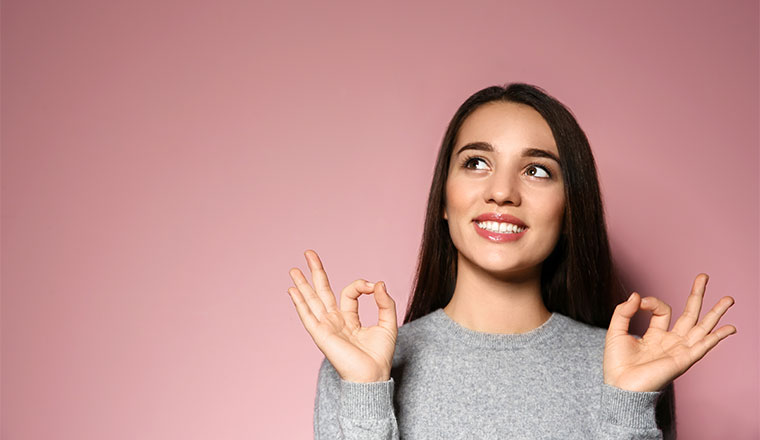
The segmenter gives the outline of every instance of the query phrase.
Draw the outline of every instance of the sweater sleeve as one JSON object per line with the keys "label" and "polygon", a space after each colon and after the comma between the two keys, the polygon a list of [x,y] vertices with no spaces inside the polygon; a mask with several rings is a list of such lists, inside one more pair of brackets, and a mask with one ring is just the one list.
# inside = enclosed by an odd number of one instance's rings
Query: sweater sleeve
{"label": "sweater sleeve", "polygon": [[394,380],[368,383],[358,383],[343,380],[325,357],[319,371],[314,410],[314,440],[352,439],[373,440],[399,440],[399,432],[393,406]]}
{"label": "sweater sleeve", "polygon": [[625,390],[603,383],[601,393],[600,419],[598,439],[633,440],[660,440],[664,438],[662,432],[657,426],[655,416],[655,406],[662,391],[646,392],[637,392]]}

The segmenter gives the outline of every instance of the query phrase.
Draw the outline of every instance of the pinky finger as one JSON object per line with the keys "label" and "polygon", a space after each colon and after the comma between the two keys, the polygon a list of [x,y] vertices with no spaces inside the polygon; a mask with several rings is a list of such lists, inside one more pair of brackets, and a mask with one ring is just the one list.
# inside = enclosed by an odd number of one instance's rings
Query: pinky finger
{"label": "pinky finger", "polygon": [[694,344],[691,348],[691,352],[693,363],[699,360],[706,355],[706,353],[716,346],[720,341],[731,335],[736,333],[737,329],[732,325],[726,325],[707,335],[701,340]]}
{"label": "pinky finger", "polygon": [[316,328],[319,322],[304,299],[300,290],[294,287],[288,288],[288,293],[295,306],[300,319],[306,329],[311,335],[312,329]]}

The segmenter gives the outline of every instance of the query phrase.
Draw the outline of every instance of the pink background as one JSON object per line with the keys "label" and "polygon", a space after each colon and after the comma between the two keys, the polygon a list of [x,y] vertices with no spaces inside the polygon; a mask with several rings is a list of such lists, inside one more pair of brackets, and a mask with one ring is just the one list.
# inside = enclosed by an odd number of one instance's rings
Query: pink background
{"label": "pink background", "polygon": [[[739,329],[676,381],[679,435],[685,439],[758,438],[758,243],[758,3],[754,1],[526,2],[396,2],[362,6],[354,2],[132,1],[128,2],[15,0],[2,2],[2,439],[190,439],[311,438],[316,374],[323,356],[304,329],[287,294],[289,267],[307,268],[301,252],[310,247],[320,252],[337,293],[353,279],[385,280],[402,316],[408,299],[434,159],[448,120],[465,97],[485,86],[523,80],[543,87],[571,107],[590,139],[599,167],[613,248],[631,290],[665,299],[679,317],[695,275],[703,271],[711,275],[704,312],[725,294],[737,300],[720,324],[733,324]],[[362,317],[374,324],[373,299],[362,297]]]}

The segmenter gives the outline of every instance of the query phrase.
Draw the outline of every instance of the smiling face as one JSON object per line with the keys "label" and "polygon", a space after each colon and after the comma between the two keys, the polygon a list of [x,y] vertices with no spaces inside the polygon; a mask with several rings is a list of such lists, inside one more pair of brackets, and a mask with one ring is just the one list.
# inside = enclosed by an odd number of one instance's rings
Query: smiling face
{"label": "smiling face", "polygon": [[[452,152],[445,189],[445,205],[443,217],[447,220],[452,241],[458,252],[459,270],[480,269],[501,277],[534,276],[540,272],[540,265],[550,255],[558,240],[562,226],[565,204],[564,183],[558,161],[559,153],[549,125],[537,111],[528,105],[510,102],[490,102],[480,106],[469,115],[461,126]],[[505,234],[484,230],[477,224],[488,227],[475,219],[485,214],[508,215],[517,218],[510,223],[522,223],[525,227],[521,233]]]}

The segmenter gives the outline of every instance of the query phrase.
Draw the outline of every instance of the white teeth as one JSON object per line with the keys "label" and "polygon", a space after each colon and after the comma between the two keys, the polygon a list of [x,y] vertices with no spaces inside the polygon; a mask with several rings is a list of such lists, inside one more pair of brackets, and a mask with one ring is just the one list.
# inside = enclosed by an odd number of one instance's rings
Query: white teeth
{"label": "white teeth", "polygon": [[523,227],[519,227],[516,225],[508,223],[489,221],[482,222],[478,222],[477,225],[481,228],[492,232],[503,233],[517,233],[521,232],[526,229]]}

